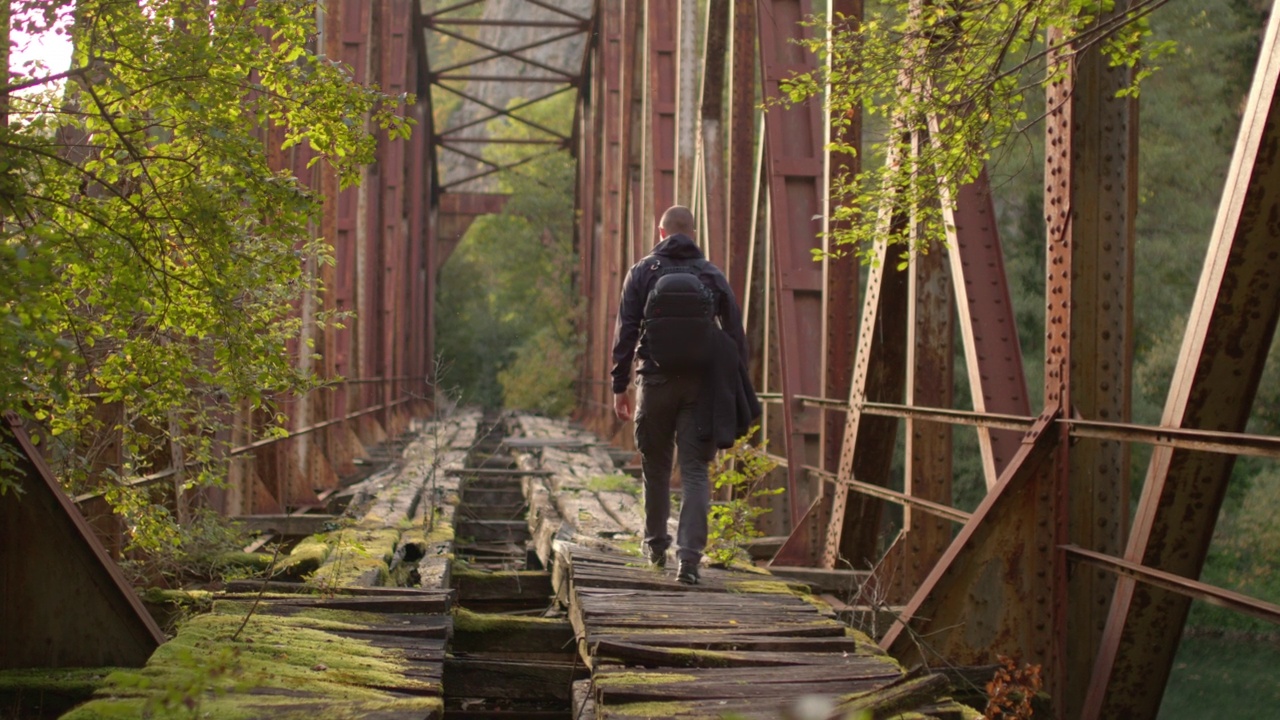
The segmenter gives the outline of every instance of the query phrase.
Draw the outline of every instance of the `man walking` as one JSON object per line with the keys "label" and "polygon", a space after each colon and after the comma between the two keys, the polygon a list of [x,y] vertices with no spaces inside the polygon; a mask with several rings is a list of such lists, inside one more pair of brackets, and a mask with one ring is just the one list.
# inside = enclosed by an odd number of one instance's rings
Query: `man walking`
{"label": "man walking", "polygon": [[[624,422],[635,416],[635,442],[642,456],[645,515],[644,554],[652,565],[664,568],[671,539],[666,527],[670,511],[670,481],[674,452],[677,448],[682,480],[682,500],[676,540],[679,582],[692,585],[699,581],[699,563],[706,545],[710,494],[708,466],[718,446],[712,426],[734,412],[713,390],[729,372],[736,384],[740,361],[748,356],[740,309],[724,274],[705,258],[693,239],[697,227],[690,209],[675,205],[664,212],[658,227],[659,240],[651,254],[632,266],[625,280],[616,324],[612,374],[615,414]],[[633,360],[639,356],[636,405],[629,395]],[[750,402],[756,401],[747,383]]]}

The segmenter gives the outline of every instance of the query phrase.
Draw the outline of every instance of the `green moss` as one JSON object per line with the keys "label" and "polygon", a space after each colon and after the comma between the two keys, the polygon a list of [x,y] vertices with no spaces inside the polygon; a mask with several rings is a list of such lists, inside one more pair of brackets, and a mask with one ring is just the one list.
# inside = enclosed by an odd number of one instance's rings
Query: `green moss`
{"label": "green moss", "polygon": [[641,491],[641,482],[631,476],[622,474],[613,474],[615,475],[596,476],[589,479],[586,484],[586,489],[595,492],[616,492],[628,494],[634,496],[639,496]]}
{"label": "green moss", "polygon": [[392,709],[437,716],[442,709],[438,697],[405,698],[403,694],[437,696],[441,693],[440,683],[407,675],[402,651],[377,647],[366,641],[338,635],[333,631],[350,630],[381,620],[378,614],[312,609],[311,613],[295,616],[251,616],[236,638],[249,603],[219,602],[214,613],[191,618],[173,640],[161,646],[141,670],[116,671],[107,677],[98,699],[66,717],[83,720],[143,717],[143,710],[165,710],[165,701],[177,705],[188,700],[198,704],[200,717],[234,720],[258,717],[289,718],[358,718]]}
{"label": "green moss", "polygon": [[213,565],[215,569],[223,571],[240,569],[258,572],[264,572],[272,566],[273,554],[266,553],[226,552],[220,554],[213,558]]}
{"label": "green moss", "polygon": [[787,595],[798,597],[805,597],[808,593],[809,587],[777,580],[750,580],[748,581],[731,581],[725,583],[726,588],[731,592],[750,594],[764,594]]}
{"label": "green moss", "polygon": [[427,547],[441,543],[454,541],[455,531],[452,524],[441,517],[437,515],[429,533],[423,526],[417,526],[404,532],[400,540],[400,544],[417,543]]}
{"label": "green moss", "polygon": [[687,703],[671,701],[653,702],[631,703],[612,706],[608,709],[608,714],[627,717],[672,718],[681,716],[692,711],[694,706]]}
{"label": "green moss", "polygon": [[276,563],[273,574],[279,576],[298,579],[319,569],[331,551],[332,545],[327,535],[316,535],[305,539],[297,544],[291,551],[289,555]]}
{"label": "green moss", "polygon": [[475,583],[491,582],[506,579],[527,577],[532,578],[541,578],[547,575],[547,571],[531,570],[518,571],[514,570],[502,571],[473,570],[469,568],[453,571],[452,576],[456,579],[460,579]]}
{"label": "green moss", "polygon": [[356,585],[373,586],[385,585],[389,576],[388,565],[400,539],[400,531],[393,528],[381,527],[373,530],[347,531],[339,534],[338,542],[323,564],[314,574],[312,579],[323,587],[340,588]]}
{"label": "green moss", "polygon": [[[291,624],[311,629],[341,631],[382,624],[386,617],[380,613],[352,610],[345,610],[299,606],[294,608],[288,618]],[[214,614],[234,616],[242,618],[249,613],[254,601],[246,600],[219,600],[214,603],[213,610]]]}
{"label": "green moss", "polygon": [[[363,699],[329,698],[315,703],[294,696],[272,697],[255,694],[246,695],[204,696],[198,706],[198,717],[213,720],[258,720],[267,717],[277,720],[362,720],[373,715],[437,718],[443,714],[443,701],[434,697]],[[96,700],[62,716],[62,720],[136,720],[149,710],[158,718],[191,718],[194,714],[185,710],[165,712],[158,704],[147,707],[147,701],[140,699]]]}
{"label": "green moss", "polygon": [[487,632],[517,632],[533,627],[561,625],[564,621],[547,618],[476,613],[461,607],[455,607],[452,612],[455,631],[460,632],[482,633]]}
{"label": "green moss", "polygon": [[597,687],[649,685],[674,683],[693,682],[697,680],[697,676],[688,674],[665,672],[623,672],[596,676],[595,680]]}
{"label": "green moss", "polygon": [[729,667],[732,662],[732,657],[725,653],[708,650],[700,650],[684,648],[668,648],[667,650],[686,667],[712,668],[717,667]]}

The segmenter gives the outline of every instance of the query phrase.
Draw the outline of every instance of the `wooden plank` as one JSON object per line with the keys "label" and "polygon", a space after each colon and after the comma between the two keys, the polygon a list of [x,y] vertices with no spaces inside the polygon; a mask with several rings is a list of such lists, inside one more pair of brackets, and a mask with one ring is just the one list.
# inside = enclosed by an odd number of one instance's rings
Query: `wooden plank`
{"label": "wooden plank", "polygon": [[508,600],[515,599],[531,599],[548,600],[554,593],[551,583],[551,574],[543,571],[524,571],[518,572],[483,573],[477,572],[456,572],[453,576],[453,584],[458,596],[459,602],[463,604],[476,601]]}
{"label": "wooden plank", "polygon": [[771,636],[767,634],[702,633],[659,634],[655,633],[603,633],[590,636],[589,644],[608,642],[648,645],[658,647],[724,651],[821,652],[857,652],[859,644],[855,638],[830,636],[822,637]]}
{"label": "wooden plank", "polygon": [[872,650],[879,650],[878,646],[860,645],[858,654],[846,653],[760,652],[738,652],[734,651],[702,652],[650,646],[616,641],[597,641],[591,643],[592,652],[598,660],[653,666],[684,668],[710,667],[729,668],[774,667],[798,665],[818,665],[830,667],[841,667],[849,665],[860,665],[873,660],[880,661]]}
{"label": "wooden plank", "polygon": [[261,603],[268,606],[292,605],[323,609],[350,610],[380,613],[415,614],[440,614],[449,612],[451,605],[451,595],[418,596],[366,596],[340,597],[300,596],[277,597],[263,596]]}
{"label": "wooden plank", "polygon": [[597,680],[597,703],[606,706],[616,703],[639,702],[658,702],[719,699],[758,699],[780,703],[804,695],[840,695],[875,691],[886,684],[884,678],[859,680],[833,680],[809,682],[791,682],[742,684],[707,681],[673,682],[669,683],[645,682],[634,684],[605,684]]}
{"label": "wooden plank", "polygon": [[465,478],[518,478],[527,476],[540,477],[547,477],[552,475],[554,471],[539,469],[499,468],[482,468],[452,467],[445,470],[446,474],[458,476]]}
{"label": "wooden plank", "polygon": [[235,580],[227,582],[224,588],[228,596],[236,594],[256,594],[262,590],[269,593],[291,593],[314,596],[325,596],[412,597],[420,596],[429,597],[448,597],[451,601],[456,592],[451,589],[431,589],[400,587],[345,587],[322,591],[315,586],[307,583],[253,580]]}

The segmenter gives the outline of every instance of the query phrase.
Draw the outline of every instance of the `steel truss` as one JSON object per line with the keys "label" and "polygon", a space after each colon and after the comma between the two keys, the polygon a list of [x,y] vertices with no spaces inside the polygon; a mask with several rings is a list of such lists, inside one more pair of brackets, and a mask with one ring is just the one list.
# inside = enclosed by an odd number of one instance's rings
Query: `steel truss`
{"label": "steel truss", "polygon": [[[1045,177],[1046,263],[1044,385],[1040,404],[1030,400],[986,174],[963,188],[946,208],[948,252],[918,257],[905,270],[884,262],[873,266],[860,293],[856,266],[810,261],[810,250],[820,248],[830,179],[844,160],[825,155],[825,119],[816,105],[773,110],[759,118],[750,97],[777,97],[779,79],[816,66],[796,42],[812,31],[796,22],[816,11],[861,14],[858,1],[822,8],[801,0],[708,0],[701,59],[680,54],[676,0],[598,0],[601,24],[589,82],[597,133],[590,173],[592,218],[579,228],[584,293],[590,304],[579,416],[596,430],[625,444],[627,432],[610,414],[607,355],[622,272],[652,243],[652,223],[673,192],[697,210],[710,256],[723,265],[744,305],[757,383],[769,405],[765,433],[785,466],[786,502],[775,506],[769,533],[789,535],[774,563],[875,569],[867,589],[904,605],[900,621],[881,639],[884,647],[909,662],[993,663],[999,653],[1042,664],[1058,718],[1155,717],[1192,597],[1279,622],[1280,607],[1197,582],[1235,455],[1278,456],[1280,440],[1243,433],[1280,309],[1264,222],[1280,199],[1274,126],[1276,16],[1272,21],[1165,417],[1158,428],[1130,423],[1132,282],[1136,163],[1135,101],[1114,98],[1130,78],[1088,49],[1077,54],[1070,73],[1049,90]],[[976,427],[988,495],[972,514],[951,508],[951,433],[956,426]],[[678,145],[681,61],[703,64],[697,148]],[[1156,445],[1132,530],[1129,526],[1126,466],[1132,442]],[[959,336],[974,410],[954,410],[952,338]],[[692,199],[673,189],[677,158],[698,152]],[[907,439],[904,491],[892,490],[891,459],[902,425]],[[887,545],[882,538],[885,502],[905,507],[903,528]],[[727,142],[706,134],[727,127]]]}

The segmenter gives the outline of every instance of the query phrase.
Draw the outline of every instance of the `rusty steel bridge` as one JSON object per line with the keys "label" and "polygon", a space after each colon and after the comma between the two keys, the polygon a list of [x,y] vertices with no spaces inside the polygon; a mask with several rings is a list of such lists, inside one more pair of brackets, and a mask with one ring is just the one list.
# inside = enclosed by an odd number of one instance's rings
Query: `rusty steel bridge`
{"label": "rusty steel bridge", "polygon": [[[833,175],[857,170],[856,159],[828,154],[829,124],[819,103],[760,110],[789,75],[816,70],[817,58],[797,43],[818,30],[800,21],[818,12],[860,16],[862,0],[707,0],[703,16],[692,0],[513,1],[481,14],[472,0],[423,9],[408,0],[324,0],[323,49],[387,92],[416,92],[412,138],[383,142],[360,187],[342,189],[298,147],[272,159],[330,196],[318,233],[332,242],[337,263],[326,271],[330,309],[356,312],[354,321],[317,339],[325,376],[349,378],[336,393],[289,406],[292,432],[286,441],[249,443],[254,418],[245,418],[231,443],[230,484],[209,501],[228,516],[280,513],[312,504],[350,470],[364,449],[403,431],[411,416],[430,407],[437,276],[472,220],[505,204],[487,180],[542,153],[570,151],[577,161],[575,242],[585,350],[578,378],[577,421],[615,445],[628,446],[631,428],[613,418],[608,378],[613,321],[624,274],[652,245],[657,217],[671,203],[694,207],[707,256],[724,269],[745,310],[757,386],[766,402],[765,435],[783,463],[771,534],[785,537],[773,565],[872,570],[875,593],[902,609],[880,644],[908,665],[925,661],[922,648],[955,665],[988,665],[1000,654],[1040,664],[1060,718],[1155,718],[1193,599],[1277,622],[1280,607],[1198,581],[1237,456],[1280,457],[1280,439],[1244,433],[1280,312],[1280,263],[1274,219],[1280,212],[1280,54],[1272,15],[1160,424],[1148,427],[1131,421],[1138,100],[1114,97],[1130,73],[1089,50],[1048,90],[1044,198],[1045,237],[1043,387],[1028,387],[989,183],[983,174],[944,209],[949,246],[901,267],[886,261],[861,271],[853,258],[820,260]],[[986,495],[972,513],[953,507],[953,433],[976,432]],[[571,133],[560,133],[526,119],[518,110],[563,92],[577,96]],[[1129,452],[1136,445],[1153,446],[1139,496],[1130,498]],[[440,38],[473,46],[472,60],[444,64],[428,50]],[[523,144],[525,155],[504,165],[482,151],[490,143]],[[505,118],[530,130],[521,141],[489,135],[487,123]],[[447,97],[469,110],[438,126],[432,103]],[[888,505],[902,506],[901,530],[885,539]],[[574,49],[570,62],[552,62],[539,52],[558,45]],[[967,376],[972,397],[954,397],[956,373]],[[855,121],[841,141],[857,146],[861,128]],[[100,501],[82,497],[82,511],[101,515]],[[894,470],[901,437],[906,461]]]}

